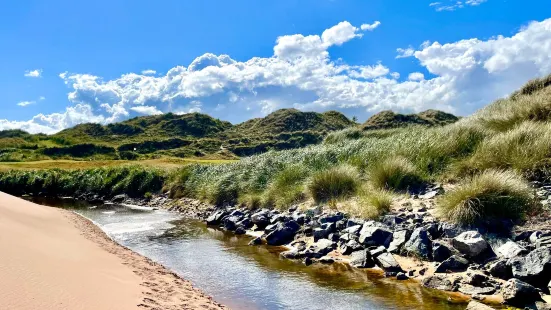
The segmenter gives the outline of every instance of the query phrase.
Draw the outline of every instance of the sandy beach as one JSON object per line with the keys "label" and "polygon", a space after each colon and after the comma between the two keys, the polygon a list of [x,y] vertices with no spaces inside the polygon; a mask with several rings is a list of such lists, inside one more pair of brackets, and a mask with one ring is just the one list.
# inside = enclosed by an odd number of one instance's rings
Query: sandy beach
{"label": "sandy beach", "polygon": [[46,309],[96,310],[109,309],[117,310],[136,309],[227,309],[182,279],[162,266],[115,243],[98,228],[89,221],[69,211],[41,206],[0,192],[0,309],[7,310]]}

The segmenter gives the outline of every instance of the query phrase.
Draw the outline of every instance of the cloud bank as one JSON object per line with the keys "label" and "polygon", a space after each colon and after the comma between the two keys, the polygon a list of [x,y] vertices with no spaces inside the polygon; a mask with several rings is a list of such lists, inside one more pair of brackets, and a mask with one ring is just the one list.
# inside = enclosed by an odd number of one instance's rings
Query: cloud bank
{"label": "cloud bank", "polygon": [[321,111],[336,109],[363,119],[380,110],[391,109],[401,112],[416,112],[431,108],[439,109],[462,115],[468,114],[498,98],[505,96],[532,78],[551,73],[551,19],[538,22],[532,22],[510,37],[498,36],[485,41],[474,38],[444,44],[425,42],[417,49],[412,47],[401,50],[398,56],[417,60],[423,72],[404,72],[405,80],[382,63],[367,65],[351,65],[342,60],[332,60],[329,53],[330,47],[342,45],[352,40],[369,39],[368,28],[356,27],[345,21],[327,29],[319,35],[294,34],[278,37],[271,57],[255,57],[245,61],[234,60],[228,55],[203,54],[186,66],[176,66],[163,75],[129,73],[112,80],[106,80],[90,74],[62,73],[60,77],[69,89],[68,99],[71,104],[64,112],[46,115],[40,114],[27,121],[0,120],[0,129],[19,128],[33,132],[54,132],[84,122],[108,123],[123,120],[136,115],[150,115],[168,112],[185,113],[198,111],[235,122],[264,115],[280,108],[294,107],[299,109]]}

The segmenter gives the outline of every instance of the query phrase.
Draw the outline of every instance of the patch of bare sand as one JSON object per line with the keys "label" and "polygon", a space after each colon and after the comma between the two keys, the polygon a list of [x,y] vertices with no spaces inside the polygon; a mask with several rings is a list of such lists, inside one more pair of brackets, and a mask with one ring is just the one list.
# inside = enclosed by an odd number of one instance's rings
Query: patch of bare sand
{"label": "patch of bare sand", "polygon": [[0,192],[0,308],[5,310],[56,309],[86,310],[165,309],[226,309],[184,280],[160,265],[115,243],[102,231],[85,218],[68,211],[40,206]]}

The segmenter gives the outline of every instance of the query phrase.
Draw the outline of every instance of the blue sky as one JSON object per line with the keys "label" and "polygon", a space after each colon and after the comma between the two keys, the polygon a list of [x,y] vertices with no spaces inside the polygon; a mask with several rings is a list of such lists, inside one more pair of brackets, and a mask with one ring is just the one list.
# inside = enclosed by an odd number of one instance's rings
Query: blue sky
{"label": "blue sky", "polygon": [[276,109],[292,107],[314,111],[339,110],[362,121],[378,111],[389,109],[406,113],[435,108],[466,116],[495,99],[506,95],[529,79],[551,73],[551,19],[551,7],[548,0],[514,1],[495,0],[429,1],[368,0],[194,1],[38,1],[0,1],[0,43],[0,88],[1,100],[0,129],[20,128],[33,132],[55,132],[82,122],[110,123],[135,116],[169,112],[184,113],[198,111],[236,123],[251,118],[265,115]]}

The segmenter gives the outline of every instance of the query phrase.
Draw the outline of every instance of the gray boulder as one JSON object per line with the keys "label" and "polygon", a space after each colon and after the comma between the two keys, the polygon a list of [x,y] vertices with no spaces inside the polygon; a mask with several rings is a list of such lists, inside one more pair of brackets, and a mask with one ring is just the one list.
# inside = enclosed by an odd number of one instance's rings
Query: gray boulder
{"label": "gray boulder", "polygon": [[452,256],[452,251],[448,245],[444,243],[440,242],[433,242],[432,245],[432,257],[434,261],[441,262],[447,259]]}
{"label": "gray boulder", "polygon": [[210,226],[215,226],[220,225],[223,218],[228,214],[226,210],[218,210],[210,215],[206,220],[206,224]]}
{"label": "gray boulder", "polygon": [[341,252],[343,255],[347,255],[351,254],[351,253],[362,249],[363,248],[361,244],[354,240],[350,240],[345,244],[341,246]]}
{"label": "gray boulder", "polygon": [[360,230],[361,232],[362,226],[360,225],[356,225],[345,228],[342,232],[344,233],[348,233],[352,235],[359,235]]}
{"label": "gray boulder", "polygon": [[393,233],[393,237],[391,242],[388,248],[388,251],[395,254],[398,254],[403,246],[411,236],[411,231],[407,230],[400,230]]}
{"label": "gray boulder", "polygon": [[356,251],[351,254],[350,261],[350,265],[357,268],[371,268],[375,266],[375,264],[370,254],[367,250],[359,250],[361,251]]}
{"label": "gray boulder", "polygon": [[388,247],[392,239],[392,232],[389,230],[381,227],[371,226],[366,226],[365,224],[360,233],[359,242],[366,246],[378,246],[382,245]]}
{"label": "gray boulder", "polygon": [[285,251],[280,253],[280,257],[288,259],[300,259],[304,257],[305,256],[296,249],[290,249],[292,250]]}
{"label": "gray boulder", "polygon": [[224,219],[224,228],[231,231],[235,231],[237,229],[238,225],[238,224],[242,219],[242,217],[236,216],[230,216]]}
{"label": "gray boulder", "polygon": [[385,252],[378,255],[375,259],[375,263],[388,274],[403,272],[402,268],[399,264],[394,258],[392,254],[387,252]]}
{"label": "gray boulder", "polygon": [[404,245],[404,251],[415,255],[419,257],[424,259],[428,259],[431,254],[431,241],[429,238],[429,233],[424,227],[420,227],[415,229],[409,239]]}
{"label": "gray boulder", "polygon": [[422,283],[425,287],[439,290],[448,291],[452,291],[454,286],[453,284],[450,280],[446,275],[433,275],[423,279]]}
{"label": "gray boulder", "polygon": [[453,272],[457,272],[466,270],[469,264],[468,260],[464,258],[454,255],[453,255],[438,265],[435,271],[437,273]]}
{"label": "gray boulder", "polygon": [[314,240],[316,243],[319,239],[323,239],[328,238],[329,234],[330,234],[335,231],[335,223],[326,223],[321,226],[321,227],[313,229],[313,234]]}
{"label": "gray boulder", "polygon": [[285,223],[281,222],[277,223],[275,229],[266,236],[266,240],[268,245],[283,245],[293,240],[295,235],[300,227],[295,221],[290,221]]}
{"label": "gray boulder", "polygon": [[493,310],[495,309],[488,306],[474,300],[471,300],[467,306],[468,307],[464,310]]}
{"label": "gray boulder", "polygon": [[496,292],[496,289],[493,287],[487,286],[489,287],[479,287],[468,284],[461,284],[458,289],[458,291],[464,294],[469,295],[488,295],[492,294]]}
{"label": "gray boulder", "polygon": [[522,281],[518,279],[511,279],[506,282],[501,291],[504,299],[505,303],[510,305],[519,307],[523,307],[531,303],[541,300],[540,294],[537,289],[529,284]]}
{"label": "gray boulder", "polygon": [[452,239],[452,245],[463,254],[469,257],[474,258],[481,254],[488,249],[489,246],[487,242],[482,236],[481,234],[475,231],[468,231],[462,233],[458,236]]}
{"label": "gray boulder", "polygon": [[335,243],[330,240],[326,239],[320,239],[315,243],[313,244],[304,251],[304,256],[312,258],[320,258],[326,255],[332,251],[333,251],[335,247]]}
{"label": "gray boulder", "polygon": [[259,229],[263,229],[270,224],[269,213],[269,212],[265,210],[252,214],[251,219],[252,223],[256,225]]}
{"label": "gray boulder", "polygon": [[526,253],[526,249],[517,244],[516,242],[512,241],[508,241],[496,249],[496,253],[499,257],[503,258],[508,259],[518,256],[524,253]]}
{"label": "gray boulder", "polygon": [[247,244],[251,246],[260,245],[262,244],[262,239],[259,237],[257,237],[253,239]]}
{"label": "gray boulder", "polygon": [[508,263],[511,265],[513,277],[518,278],[518,279],[540,288],[546,288],[551,278],[551,247],[542,247],[534,250],[524,257],[520,258],[519,257],[511,259]]}
{"label": "gray boulder", "polygon": [[487,269],[490,274],[495,277],[501,279],[505,280],[509,280],[512,276],[512,272],[511,265],[508,264],[507,260],[503,259],[499,259],[499,260],[492,262],[489,264]]}

